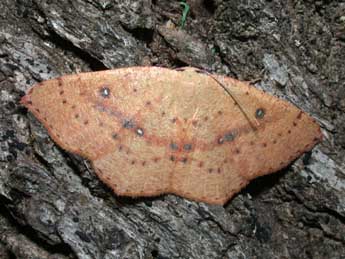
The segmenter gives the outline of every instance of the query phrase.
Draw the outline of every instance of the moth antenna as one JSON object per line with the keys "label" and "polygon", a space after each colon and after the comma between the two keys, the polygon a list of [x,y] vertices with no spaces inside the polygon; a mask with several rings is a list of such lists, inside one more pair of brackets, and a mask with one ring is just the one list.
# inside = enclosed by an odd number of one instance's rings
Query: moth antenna
{"label": "moth antenna", "polygon": [[254,120],[255,124],[253,123],[248,114],[234,95],[227,89],[225,85],[216,78],[209,72],[205,70],[201,70],[200,72],[207,74],[209,77],[213,79],[216,83],[222,87],[225,92],[229,95],[238,106],[241,111],[244,115],[248,121],[253,130],[255,131],[260,124],[254,117]]}

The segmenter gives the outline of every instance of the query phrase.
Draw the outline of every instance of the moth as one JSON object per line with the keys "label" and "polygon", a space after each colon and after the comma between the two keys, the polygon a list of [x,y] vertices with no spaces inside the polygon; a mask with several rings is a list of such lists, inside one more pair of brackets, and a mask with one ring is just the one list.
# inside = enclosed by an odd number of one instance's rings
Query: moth
{"label": "moth", "polygon": [[98,177],[119,195],[135,197],[142,196],[153,196],[169,193],[175,194],[192,200],[215,204],[224,204],[254,178],[275,172],[285,167],[303,153],[312,149],[323,138],[319,125],[307,114],[290,103],[272,96],[245,83],[229,77],[213,74],[194,68],[171,69],[156,67],[130,67],[105,71],[68,75],[42,82],[31,88],[21,101],[47,129],[50,136],[61,148],[90,160]]}

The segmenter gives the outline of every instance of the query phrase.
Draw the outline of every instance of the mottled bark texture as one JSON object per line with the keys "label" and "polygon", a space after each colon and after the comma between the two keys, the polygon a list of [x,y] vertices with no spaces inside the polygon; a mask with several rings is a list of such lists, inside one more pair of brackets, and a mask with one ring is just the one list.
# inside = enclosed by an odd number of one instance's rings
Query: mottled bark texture
{"label": "mottled bark texture", "polygon": [[[100,1],[86,0],[1,0],[0,5],[0,201],[0,258],[311,258],[315,259],[344,258],[345,252],[345,53],[345,1],[257,0],[187,0],[191,7],[185,27],[179,31],[183,8],[178,1],[131,0],[127,1],[105,0]],[[157,65],[171,67],[192,65],[245,80],[256,82],[256,86],[288,100],[314,116],[321,125],[325,137],[323,143],[279,173],[261,178],[253,182],[225,206],[212,206],[190,201],[171,195],[154,198],[132,199],[117,197],[96,178],[86,161],[65,152],[53,143],[42,126],[17,101],[33,83],[57,76],[82,71],[98,70],[135,65]]]}

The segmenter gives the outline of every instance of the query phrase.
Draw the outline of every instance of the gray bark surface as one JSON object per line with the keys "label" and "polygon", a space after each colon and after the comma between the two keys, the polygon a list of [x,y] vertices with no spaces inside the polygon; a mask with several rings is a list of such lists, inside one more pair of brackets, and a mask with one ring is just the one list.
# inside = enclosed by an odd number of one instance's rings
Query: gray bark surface
{"label": "gray bark surface", "polygon": [[[186,2],[191,6],[184,28],[179,29],[183,8],[178,1],[131,0],[127,1],[102,0],[1,0],[0,6],[0,258],[201,258],[289,258],[338,259],[345,258],[345,24],[345,1],[253,0],[191,0]],[[118,197],[99,181],[86,161],[59,148],[49,137],[45,129],[18,101],[32,84],[57,76],[84,71],[101,70],[134,65],[156,65],[170,67],[195,66],[243,80],[256,81],[256,86],[293,103],[310,114],[320,123],[325,137],[321,144],[280,172],[257,179],[224,206],[215,206],[194,202],[172,195],[135,199]]]}

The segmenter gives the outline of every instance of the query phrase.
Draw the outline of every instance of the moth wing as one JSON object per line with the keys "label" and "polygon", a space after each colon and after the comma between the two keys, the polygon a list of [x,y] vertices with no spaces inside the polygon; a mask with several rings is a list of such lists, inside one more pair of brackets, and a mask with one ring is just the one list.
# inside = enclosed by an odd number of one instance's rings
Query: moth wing
{"label": "moth wing", "polygon": [[131,196],[150,196],[169,192],[193,199],[210,203],[223,204],[253,178],[279,170],[301,154],[311,149],[321,138],[320,128],[311,117],[292,105],[262,92],[242,82],[226,77],[206,74],[191,68],[180,71],[151,67],[137,67],[68,76],[46,81],[31,89],[22,101],[45,126],[54,140],[66,150],[79,154],[91,160],[99,177],[113,189],[117,194]]}
{"label": "moth wing", "polygon": [[[198,97],[202,96],[203,100],[189,101],[190,109],[198,109],[200,118],[210,118],[203,126],[191,132],[196,140],[203,139],[208,133],[213,139],[208,140],[207,147],[199,147],[196,143],[196,148],[190,155],[195,162],[190,163],[187,170],[185,165],[177,165],[174,171],[172,184],[173,192],[192,199],[217,204],[223,204],[247,184],[250,180],[259,176],[274,172],[284,167],[303,153],[311,149],[322,137],[318,124],[308,115],[291,104],[261,91],[245,83],[226,77],[204,74],[190,67],[186,72],[193,73],[193,82],[203,81],[203,87],[195,85]],[[214,128],[218,134],[214,134]],[[211,102],[217,100],[216,104]]]}

